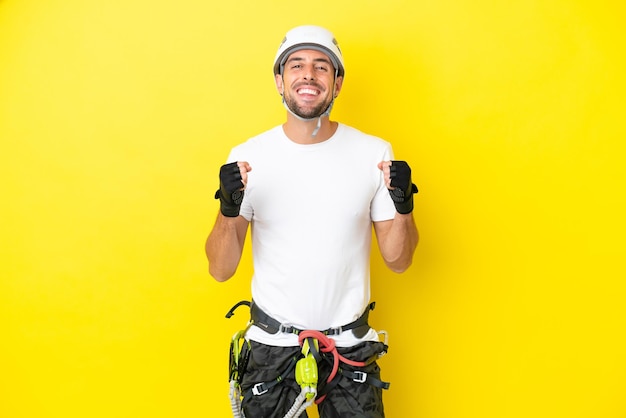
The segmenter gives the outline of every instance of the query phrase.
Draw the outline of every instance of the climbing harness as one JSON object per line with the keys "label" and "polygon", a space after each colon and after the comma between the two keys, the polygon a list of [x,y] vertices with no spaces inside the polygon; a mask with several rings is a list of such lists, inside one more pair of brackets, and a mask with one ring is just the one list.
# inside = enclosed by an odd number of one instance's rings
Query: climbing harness
{"label": "climbing harness", "polygon": [[[226,318],[232,317],[239,306],[245,305],[250,308],[251,318],[245,328],[234,335],[230,347],[230,400],[234,418],[245,418],[241,406],[242,399],[253,396],[262,396],[284,380],[287,376],[294,372],[296,381],[300,386],[301,391],[284,418],[299,417],[310,405],[322,403],[330,390],[336,386],[341,376],[359,383],[367,383],[383,389],[388,389],[390,384],[359,370],[347,370],[341,364],[356,368],[363,368],[386,354],[388,346],[388,336],[386,331],[379,331],[378,334],[384,336],[383,351],[364,361],[355,361],[347,359],[339,353],[334,341],[330,336],[337,335],[344,331],[351,330],[355,336],[364,336],[369,329],[368,320],[369,311],[374,309],[375,303],[369,304],[364,313],[356,320],[344,326],[322,330],[304,330],[283,324],[266,314],[253,302],[240,301],[226,314]],[[244,336],[251,325],[256,325],[270,333],[284,332],[297,335],[301,350],[299,355],[293,357],[274,380],[256,383],[243,394],[241,384],[249,358],[250,344]],[[331,364],[331,371],[327,379],[323,392],[318,392],[318,364],[321,360]]]}
{"label": "climbing harness", "polygon": [[[288,324],[283,324],[268,315],[259,308],[254,302],[242,301],[233,307],[232,311],[242,304],[246,304],[250,307],[251,319],[254,324],[270,334],[275,334],[279,332],[298,335],[304,331]],[[331,336],[340,334],[351,329],[356,338],[361,338],[366,335],[370,328],[368,322],[369,312],[375,308],[375,302],[371,302],[367,307],[362,315],[357,319],[349,324],[320,331],[322,334]]]}

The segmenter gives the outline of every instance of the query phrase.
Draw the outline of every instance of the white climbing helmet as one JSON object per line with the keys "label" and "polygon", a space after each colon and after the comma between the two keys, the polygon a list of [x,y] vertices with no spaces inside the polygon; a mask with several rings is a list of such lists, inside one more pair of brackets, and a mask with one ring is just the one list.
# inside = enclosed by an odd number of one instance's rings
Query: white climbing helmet
{"label": "white climbing helmet", "polygon": [[341,51],[335,38],[331,32],[323,27],[310,25],[294,27],[287,33],[278,50],[274,62],[274,75],[282,74],[284,65],[290,54],[296,51],[304,49],[311,49],[319,51],[327,55],[332,62],[335,68],[337,76],[344,76],[344,65]]}

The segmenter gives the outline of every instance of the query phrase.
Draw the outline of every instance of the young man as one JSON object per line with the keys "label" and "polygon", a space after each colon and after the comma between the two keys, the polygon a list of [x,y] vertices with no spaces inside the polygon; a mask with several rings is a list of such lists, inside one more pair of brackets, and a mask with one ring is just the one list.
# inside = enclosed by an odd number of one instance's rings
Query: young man
{"label": "young man", "polygon": [[250,139],[232,150],[227,163],[220,170],[220,188],[216,194],[220,201],[220,212],[206,243],[210,274],[218,281],[228,280],[237,270],[249,225],[251,230],[254,271],[252,279],[252,325],[246,333],[247,368],[242,373],[243,413],[250,418],[285,416],[300,392],[300,386],[294,379],[293,363],[300,353],[299,333],[304,330],[316,330],[333,340],[320,344],[335,345],[343,358],[362,363],[358,365],[343,364],[337,372],[327,355],[318,355],[319,372],[318,405],[321,417],[383,417],[382,390],[384,386],[375,358],[387,349],[367,323],[370,308],[370,251],[373,226],[383,259],[392,271],[400,273],[410,267],[419,236],[413,218],[413,193],[418,192],[411,180],[411,170],[405,161],[394,161],[390,143],[329,119],[331,108],[342,87],[345,72],[342,54],[332,33],[318,26],[300,26],[289,31],[280,46],[274,62],[275,84],[287,110],[285,123]]}

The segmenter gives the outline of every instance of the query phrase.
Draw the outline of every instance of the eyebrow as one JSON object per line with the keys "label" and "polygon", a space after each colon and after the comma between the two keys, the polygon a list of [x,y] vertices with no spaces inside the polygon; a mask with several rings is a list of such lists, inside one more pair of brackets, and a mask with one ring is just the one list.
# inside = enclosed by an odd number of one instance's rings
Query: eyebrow
{"label": "eyebrow", "polygon": [[[313,62],[322,62],[332,66],[333,65],[329,58],[324,57],[322,58],[315,58],[314,57]],[[306,60],[302,57],[296,57],[291,57],[285,62],[288,63],[295,61],[302,61]]]}

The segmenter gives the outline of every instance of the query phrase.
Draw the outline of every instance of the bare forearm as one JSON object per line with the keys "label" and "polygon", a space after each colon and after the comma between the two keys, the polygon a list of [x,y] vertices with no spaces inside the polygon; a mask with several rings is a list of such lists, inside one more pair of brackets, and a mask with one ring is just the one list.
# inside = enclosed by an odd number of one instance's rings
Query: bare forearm
{"label": "bare forearm", "polygon": [[394,272],[400,273],[406,270],[412,263],[414,253],[419,240],[419,237],[412,213],[404,215],[397,213],[395,217],[391,222],[390,226],[380,233],[377,230],[380,250],[387,266]]}
{"label": "bare forearm", "polygon": [[225,281],[232,277],[236,271],[241,257],[247,229],[247,222],[243,217],[228,218],[219,213],[216,222],[205,244],[205,250],[209,265],[209,273],[218,281]]}

